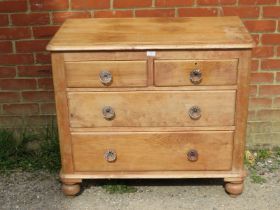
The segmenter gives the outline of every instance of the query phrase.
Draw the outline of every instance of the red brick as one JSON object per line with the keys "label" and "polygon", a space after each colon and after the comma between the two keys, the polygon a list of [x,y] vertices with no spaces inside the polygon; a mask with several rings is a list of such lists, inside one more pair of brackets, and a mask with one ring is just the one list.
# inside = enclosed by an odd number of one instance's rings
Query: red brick
{"label": "red brick", "polygon": [[0,78],[12,78],[16,76],[16,71],[15,67],[0,67]]}
{"label": "red brick", "polygon": [[14,27],[12,28],[0,28],[0,40],[9,40],[18,39],[31,38],[31,32],[29,28],[18,27]]}
{"label": "red brick", "polygon": [[219,0],[219,3],[223,5],[231,5],[236,3],[238,1],[236,0]]}
{"label": "red brick", "polygon": [[152,0],[114,0],[114,2],[113,7],[116,8],[128,8],[145,7],[151,7],[152,5]]}
{"label": "red brick", "polygon": [[11,128],[13,129],[18,128],[22,128],[22,117],[18,116],[1,116],[0,114],[0,127],[5,128]]}
{"label": "red brick", "polygon": [[0,81],[0,88],[4,90],[14,90],[31,89],[36,89],[36,80],[34,79],[3,79],[1,80]]}
{"label": "red brick", "polygon": [[45,103],[40,105],[41,114],[56,114],[56,110],[55,103]]}
{"label": "red brick", "polygon": [[257,117],[256,115],[257,120],[270,121],[279,121],[280,117],[280,110],[276,109],[277,110],[268,109],[264,109],[266,110],[259,110],[257,113]]}
{"label": "red brick", "polygon": [[[255,118],[256,112],[257,111],[253,110],[249,110],[248,115],[248,121],[252,121],[255,120],[256,116]],[[250,109],[250,107],[248,108]]]}
{"label": "red brick", "polygon": [[37,104],[4,104],[3,106],[3,110],[4,114],[21,115],[29,115],[38,114],[39,112],[39,105]]}
{"label": "red brick", "polygon": [[1,55],[0,56],[0,64],[8,65],[17,64],[29,64],[33,63],[33,55],[31,54],[3,54]]}
{"label": "red brick", "polygon": [[262,37],[262,43],[265,44],[272,44],[272,45],[276,44],[280,44],[280,34],[263,34]]}
{"label": "red brick", "polygon": [[45,78],[41,79],[38,79],[38,85],[40,89],[51,90],[53,89],[53,80],[50,78]]}
{"label": "red brick", "polygon": [[29,14],[12,14],[11,17],[13,25],[21,26],[30,25],[45,25],[50,23],[50,18],[48,13],[33,13]]}
{"label": "red brick", "polygon": [[250,96],[256,96],[257,92],[257,85],[250,85]]}
{"label": "red brick", "polygon": [[280,72],[277,72],[276,79],[277,82],[280,82]]}
{"label": "red brick", "polygon": [[39,66],[18,66],[18,76],[23,77],[44,77],[48,76],[48,77],[52,75],[51,68],[51,66],[49,65],[41,65]]}
{"label": "red brick", "polygon": [[32,40],[30,41],[17,41],[16,44],[16,51],[19,52],[32,52],[45,51],[46,47],[47,43],[48,45],[49,40]]}
{"label": "red brick", "polygon": [[251,34],[252,37],[256,45],[258,45],[260,40],[258,39],[260,39],[260,35],[258,34]]}
{"label": "red brick", "polygon": [[197,4],[200,5],[218,5],[219,4],[219,0],[197,0]]}
{"label": "red brick", "polygon": [[254,109],[257,108],[268,108],[272,106],[272,99],[270,98],[250,98],[250,100],[249,104],[250,108]]}
{"label": "red brick", "polygon": [[242,5],[250,5],[265,4],[274,4],[278,1],[276,0],[239,0],[239,4]]}
{"label": "red brick", "polygon": [[266,60],[262,60],[261,64],[261,68],[265,70],[280,70],[280,59],[264,59]]}
{"label": "red brick", "polygon": [[249,21],[244,21],[244,23],[247,29],[251,32],[263,32],[275,31],[276,27],[276,21],[272,20],[247,20]]}
{"label": "red brick", "polygon": [[260,58],[268,57],[272,57],[274,55],[274,51],[273,47],[269,46],[263,46],[261,47],[257,47],[253,48],[253,57]]}
{"label": "red brick", "polygon": [[1,91],[0,94],[0,103],[16,102],[19,102],[20,100],[20,96],[18,92],[7,92]]}
{"label": "red brick", "polygon": [[53,13],[52,20],[53,18],[53,23],[63,23],[66,19],[71,18],[87,18],[91,17],[91,16],[90,12],[86,12],[87,11],[83,12],[57,12]]}
{"label": "red brick", "polygon": [[274,107],[280,108],[280,97],[276,97],[278,98],[274,98],[273,104],[273,108]]}
{"label": "red brick", "polygon": [[236,3],[236,0],[197,0],[197,4],[200,5],[222,5],[220,4],[225,5],[231,5]]}
{"label": "red brick", "polygon": [[37,11],[48,10],[61,10],[68,9],[68,0],[30,0],[31,8],[31,10]]}
{"label": "red brick", "polygon": [[247,6],[249,7],[226,7],[222,8],[223,14],[226,16],[238,16],[242,18],[251,18],[258,17],[259,15],[259,7],[251,7]]}
{"label": "red brick", "polygon": [[277,47],[277,56],[279,56],[280,58],[280,47]]}
{"label": "red brick", "polygon": [[133,12],[130,10],[108,10],[106,11],[95,11],[94,13],[94,17],[97,18],[105,18],[122,17],[131,17],[133,16]]}
{"label": "red brick", "polygon": [[58,30],[59,28],[59,26],[41,26],[39,27],[33,27],[33,33],[35,38],[49,38],[53,36]]}
{"label": "red brick", "polygon": [[194,16],[192,17],[201,16],[217,16],[218,12],[219,11],[215,8],[179,8],[178,11],[179,16],[182,17],[190,17]]}
{"label": "red brick", "polygon": [[263,10],[263,16],[266,18],[280,18],[280,6],[266,6],[268,7],[264,7]]}
{"label": "red brick", "polygon": [[11,53],[12,51],[12,42],[8,41],[0,41],[0,53]]}
{"label": "red brick", "polygon": [[273,82],[274,74],[272,73],[263,73],[257,72],[255,73],[251,73],[251,83],[258,83],[269,82]]}
{"label": "red brick", "polygon": [[9,24],[8,15],[4,14],[0,14],[0,26],[5,26]]}
{"label": "red brick", "polygon": [[75,9],[106,9],[110,7],[110,0],[72,0],[72,8]]}
{"label": "red brick", "polygon": [[175,15],[175,9],[156,9],[150,10],[151,9],[147,10],[136,10],[135,12],[135,16],[138,17],[174,17]]}
{"label": "red brick", "polygon": [[155,5],[159,7],[167,7],[182,6],[191,6],[193,4],[193,0],[156,0],[156,1]]}
{"label": "red brick", "polygon": [[6,13],[13,12],[19,12],[26,11],[27,9],[27,0],[9,0],[7,1],[1,1],[0,4],[0,12],[8,12]]}
{"label": "red brick", "polygon": [[[37,115],[33,116],[24,117],[24,123],[28,125],[30,127],[35,127],[33,128],[40,127],[40,128],[45,127],[43,128],[52,126],[55,122],[55,117],[51,115]],[[1,117],[0,119],[1,121]]]}
{"label": "red brick", "polygon": [[23,101],[27,101],[31,102],[38,101],[36,102],[53,101],[54,99],[54,95],[53,91],[26,91],[22,92],[22,95]]}
{"label": "red brick", "polygon": [[259,60],[252,60],[251,63],[251,71],[254,72],[258,70],[259,68]]}
{"label": "red brick", "polygon": [[51,63],[51,60],[50,53],[36,53],[36,64],[47,64]]}
{"label": "red brick", "polygon": [[267,96],[280,95],[280,85],[263,85],[258,88],[260,88],[259,90],[259,94],[262,96]]}

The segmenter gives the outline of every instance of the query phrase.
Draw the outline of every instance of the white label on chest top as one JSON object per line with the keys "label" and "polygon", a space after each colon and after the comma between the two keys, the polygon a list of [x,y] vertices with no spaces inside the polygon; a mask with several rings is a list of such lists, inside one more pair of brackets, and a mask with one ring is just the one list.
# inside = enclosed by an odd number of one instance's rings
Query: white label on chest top
{"label": "white label on chest top", "polygon": [[156,56],[156,52],[154,51],[147,51],[147,56],[153,57]]}

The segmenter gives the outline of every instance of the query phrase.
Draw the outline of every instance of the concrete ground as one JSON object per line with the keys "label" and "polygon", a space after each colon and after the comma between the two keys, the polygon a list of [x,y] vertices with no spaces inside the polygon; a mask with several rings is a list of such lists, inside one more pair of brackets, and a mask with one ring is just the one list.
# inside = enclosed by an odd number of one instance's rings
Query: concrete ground
{"label": "concrete ground", "polygon": [[222,180],[216,179],[211,179],[163,180],[128,180],[124,182],[129,186],[136,186],[137,192],[131,193],[126,193],[122,194],[118,193],[110,194],[99,183],[103,181],[86,180],[83,184],[84,189],[80,195],[76,197],[65,197],[60,190],[60,184],[57,175],[53,175],[43,172],[30,173],[24,172],[15,172],[9,175],[0,175],[0,210],[13,210],[17,209],[30,210],[80,210],[92,209],[97,210],[111,210],[116,209],[123,210],[127,209],[140,210],[160,210],[164,209],[171,210],[183,209],[214,210],[220,210],[224,209],[229,210],[280,210],[280,169],[265,175],[267,182],[263,184],[251,183],[250,178],[246,178],[244,194],[236,198],[229,197],[224,191],[222,184]]}

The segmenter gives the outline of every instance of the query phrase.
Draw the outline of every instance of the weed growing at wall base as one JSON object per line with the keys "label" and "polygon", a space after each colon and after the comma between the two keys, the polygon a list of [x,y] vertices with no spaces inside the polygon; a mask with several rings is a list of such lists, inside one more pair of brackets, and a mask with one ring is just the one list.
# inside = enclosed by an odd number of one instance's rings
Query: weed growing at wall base
{"label": "weed growing at wall base", "polygon": [[[38,170],[46,170],[50,172],[57,172],[60,168],[60,156],[59,149],[58,132],[56,127],[52,126],[46,128],[42,131],[31,131],[30,129],[26,129],[20,133],[18,138],[15,138],[16,132],[9,130],[0,129],[0,172],[4,173],[15,170],[33,171]],[[38,148],[34,149],[30,149],[32,144],[34,145],[38,144]]]}

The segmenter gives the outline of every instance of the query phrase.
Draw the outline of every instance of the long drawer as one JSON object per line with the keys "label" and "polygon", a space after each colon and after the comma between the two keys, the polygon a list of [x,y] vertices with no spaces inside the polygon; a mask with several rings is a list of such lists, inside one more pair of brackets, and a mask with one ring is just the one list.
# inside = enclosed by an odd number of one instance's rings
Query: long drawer
{"label": "long drawer", "polygon": [[165,132],[152,132],[116,133],[112,132],[92,133],[72,133],[72,145],[75,171],[87,172],[92,171],[157,171],[165,170],[169,171],[176,170],[230,170],[232,162],[233,138],[233,131],[209,131],[205,132],[173,132],[169,133]]}
{"label": "long drawer", "polygon": [[68,92],[68,100],[70,124],[71,127],[142,127],[155,127],[160,126],[164,127],[199,126],[229,126],[234,125],[235,101],[235,96],[236,92],[233,90],[225,91],[146,91],[124,92]]}

